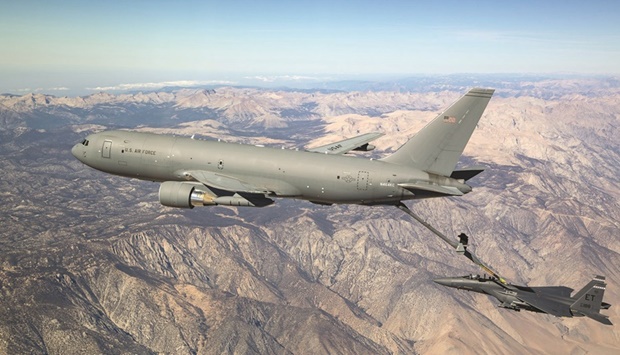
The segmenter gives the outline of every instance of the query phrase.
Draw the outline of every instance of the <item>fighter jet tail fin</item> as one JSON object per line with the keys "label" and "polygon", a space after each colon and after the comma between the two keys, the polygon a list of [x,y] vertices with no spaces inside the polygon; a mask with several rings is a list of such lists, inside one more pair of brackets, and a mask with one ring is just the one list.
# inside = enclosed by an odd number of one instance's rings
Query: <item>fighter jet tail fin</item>
{"label": "fighter jet tail fin", "polygon": [[571,306],[571,311],[576,312],[589,317],[605,324],[611,324],[607,317],[599,313],[603,303],[603,299],[606,286],[605,278],[601,276],[597,276],[574,296],[575,301]]}
{"label": "fighter jet tail fin", "polygon": [[428,172],[445,176],[450,176],[453,172],[456,165],[477,124],[494,92],[492,89],[474,88],[428,124],[394,153],[382,160],[395,164],[412,166]]}

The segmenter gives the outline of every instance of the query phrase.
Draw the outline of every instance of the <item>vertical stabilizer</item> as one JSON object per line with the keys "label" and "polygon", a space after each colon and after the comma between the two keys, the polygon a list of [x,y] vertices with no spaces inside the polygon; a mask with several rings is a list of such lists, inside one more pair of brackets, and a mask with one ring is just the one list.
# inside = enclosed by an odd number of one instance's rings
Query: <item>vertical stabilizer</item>
{"label": "vertical stabilizer", "polygon": [[611,324],[607,317],[599,313],[602,305],[606,284],[604,281],[604,277],[596,276],[589,284],[577,293],[574,297],[575,301],[571,306],[571,311],[587,316],[600,322],[606,324]]}
{"label": "vertical stabilizer", "polygon": [[578,299],[582,298],[585,293],[590,290],[594,286],[602,283],[604,287],[605,285],[605,277],[603,276],[598,276],[598,275],[594,277],[592,281],[591,281],[574,295],[572,298],[574,299]]}
{"label": "vertical stabilizer", "polygon": [[428,172],[445,176],[450,176],[458,161],[490,99],[494,92],[493,89],[474,88],[433,120],[394,153],[382,160],[395,164],[412,166]]}

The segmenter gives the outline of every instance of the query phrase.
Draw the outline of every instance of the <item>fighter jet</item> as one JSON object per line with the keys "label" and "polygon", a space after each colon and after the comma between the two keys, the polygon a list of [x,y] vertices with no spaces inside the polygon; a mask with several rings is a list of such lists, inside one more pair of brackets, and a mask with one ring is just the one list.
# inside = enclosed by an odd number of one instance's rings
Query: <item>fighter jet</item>
{"label": "fighter jet", "polygon": [[583,288],[571,297],[572,289],[564,286],[550,287],[527,287],[501,283],[498,279],[469,275],[469,276],[435,279],[434,282],[446,286],[490,295],[496,298],[501,302],[499,307],[517,311],[524,310],[549,314],[559,317],[577,317],[586,316],[607,325],[612,325],[608,317],[600,313],[600,309],[608,309],[611,305],[602,301],[606,285],[604,276],[597,276]]}
{"label": "fighter jet", "polygon": [[187,208],[199,206],[224,205],[262,207],[274,203],[273,198],[291,198],[307,200],[319,204],[397,205],[404,200],[449,196],[462,196],[473,189],[465,182],[484,170],[479,168],[455,170],[456,164],[495,90],[475,88],[471,90],[427,125],[394,153],[382,159],[367,159],[343,155],[353,150],[370,150],[375,148],[368,143],[379,137],[382,133],[371,133],[304,151],[229,143],[147,133],[116,130],[91,134],[72,148],[72,154],[84,164],[104,172],[127,177],[160,182],[159,199],[164,206]]}

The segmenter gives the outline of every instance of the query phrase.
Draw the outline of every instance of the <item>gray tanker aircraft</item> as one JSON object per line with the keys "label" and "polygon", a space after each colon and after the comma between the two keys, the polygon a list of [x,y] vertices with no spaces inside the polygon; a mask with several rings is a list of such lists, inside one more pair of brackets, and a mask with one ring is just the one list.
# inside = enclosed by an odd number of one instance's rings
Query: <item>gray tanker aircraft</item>
{"label": "gray tanker aircraft", "polygon": [[72,148],[72,154],[84,164],[104,172],[127,177],[160,182],[159,199],[164,206],[187,208],[198,206],[221,205],[262,207],[273,203],[272,198],[289,198],[302,199],[321,204],[397,205],[404,200],[448,196],[462,196],[473,189],[464,182],[483,171],[478,169],[454,170],[459,159],[490,99],[495,90],[474,88],[428,124],[394,153],[378,160],[346,156],[343,154],[353,150],[369,151],[375,148],[368,143],[379,137],[382,133],[371,133],[305,151],[270,148],[266,147],[128,131],[106,131],[90,135]]}
{"label": "gray tanker aircraft", "polygon": [[575,317],[586,316],[607,325],[613,325],[607,316],[600,313],[600,309],[608,309],[610,304],[603,302],[604,292],[606,287],[605,278],[601,276],[597,276],[583,288],[571,297],[573,289],[563,286],[528,287],[502,283],[497,279],[469,275],[469,276],[435,279],[434,282],[449,287],[490,295],[496,298],[501,302],[499,307],[518,311],[522,309],[534,312],[545,313],[560,317]]}

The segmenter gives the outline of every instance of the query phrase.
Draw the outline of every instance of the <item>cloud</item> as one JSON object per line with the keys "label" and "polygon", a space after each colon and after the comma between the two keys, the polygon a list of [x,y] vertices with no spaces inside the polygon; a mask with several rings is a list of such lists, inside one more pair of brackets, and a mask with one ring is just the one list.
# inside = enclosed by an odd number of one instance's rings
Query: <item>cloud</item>
{"label": "cloud", "polygon": [[307,76],[299,75],[281,75],[279,76],[252,76],[244,77],[244,79],[255,80],[270,83],[277,81],[316,81],[329,80],[329,78],[323,78]]}
{"label": "cloud", "polygon": [[235,82],[223,80],[199,81],[187,80],[183,80],[179,81],[150,82],[144,83],[135,83],[119,84],[115,86],[98,87],[86,88],[87,90],[98,91],[123,91],[147,89],[156,89],[169,86],[190,87],[205,85],[231,85],[235,84]]}
{"label": "cloud", "polygon": [[15,89],[11,91],[20,92],[40,92],[59,91],[66,91],[70,90],[69,88],[65,87],[53,87],[49,88],[34,88],[36,89],[27,88]]}
{"label": "cloud", "polygon": [[63,86],[56,86],[58,87],[44,88],[35,88],[37,89],[27,88],[15,89],[11,90],[12,92],[27,93],[29,92],[34,93],[42,92],[59,91],[67,91],[72,90],[67,87]]}

